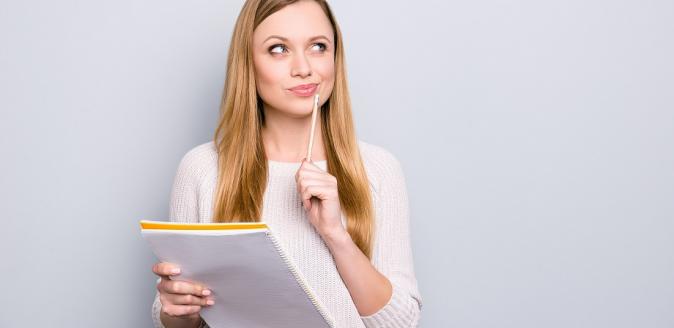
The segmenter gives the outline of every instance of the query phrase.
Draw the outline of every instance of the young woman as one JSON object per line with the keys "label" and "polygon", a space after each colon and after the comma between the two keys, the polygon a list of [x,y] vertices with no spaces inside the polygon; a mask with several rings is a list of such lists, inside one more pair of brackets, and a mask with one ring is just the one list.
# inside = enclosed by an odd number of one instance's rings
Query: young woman
{"label": "young woman", "polygon": [[[323,0],[247,0],[235,25],[229,53],[226,80],[219,123],[213,141],[199,145],[187,152],[180,162],[171,194],[170,220],[184,222],[236,222],[265,221],[274,232],[338,327],[414,327],[418,323],[421,301],[414,272],[410,242],[408,199],[402,167],[396,158],[384,148],[356,139],[347,85],[342,35],[328,5]],[[169,263],[156,263],[152,271],[160,277],[153,309],[155,327],[193,327],[206,326],[199,314],[200,310],[232,295],[212,295],[207,286],[180,281],[179,266]],[[317,118],[311,161],[304,160],[309,142],[313,102],[316,92],[320,95],[320,114]]]}

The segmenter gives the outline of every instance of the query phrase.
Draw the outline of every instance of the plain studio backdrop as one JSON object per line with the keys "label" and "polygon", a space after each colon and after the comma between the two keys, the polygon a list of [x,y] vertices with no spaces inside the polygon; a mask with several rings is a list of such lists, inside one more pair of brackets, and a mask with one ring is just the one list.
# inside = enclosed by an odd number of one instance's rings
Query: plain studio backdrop
{"label": "plain studio backdrop", "polygon": [[[359,139],[388,148],[402,163],[408,186],[415,267],[424,303],[421,327],[640,327],[657,328],[674,327],[674,6],[671,0],[471,1],[372,1],[340,0],[331,2],[344,34],[353,107]],[[167,219],[170,190],[179,160],[190,148],[210,140],[216,123],[231,32],[243,1],[74,1],[2,0],[0,11],[0,212],[3,218],[0,233],[0,327],[149,327],[156,280],[150,269],[155,260],[139,232],[138,219]]]}

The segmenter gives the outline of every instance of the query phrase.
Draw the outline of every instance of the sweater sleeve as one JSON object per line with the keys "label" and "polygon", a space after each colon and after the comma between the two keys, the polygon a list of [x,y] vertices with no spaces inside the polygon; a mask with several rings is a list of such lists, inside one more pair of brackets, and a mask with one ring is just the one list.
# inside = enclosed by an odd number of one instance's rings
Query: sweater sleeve
{"label": "sweater sleeve", "polygon": [[[196,166],[199,162],[194,149],[185,154],[181,160],[174,178],[170,195],[169,214],[169,222],[190,222],[195,223],[199,221],[198,214],[198,183]],[[160,319],[161,307],[162,306],[159,297],[159,293],[157,290],[152,307],[152,313],[153,323],[155,328],[165,328]],[[160,279],[159,277],[156,282],[159,283]]]}
{"label": "sweater sleeve", "polygon": [[422,301],[418,288],[413,266],[413,261],[410,237],[410,218],[408,198],[405,179],[401,164],[390,152],[382,149],[373,163],[374,173],[378,178],[378,186],[374,193],[374,199],[376,215],[372,262],[376,269],[389,279],[393,287],[392,295],[387,304],[374,314],[360,317],[367,328],[375,328],[392,327],[401,328],[416,327],[419,320]]}

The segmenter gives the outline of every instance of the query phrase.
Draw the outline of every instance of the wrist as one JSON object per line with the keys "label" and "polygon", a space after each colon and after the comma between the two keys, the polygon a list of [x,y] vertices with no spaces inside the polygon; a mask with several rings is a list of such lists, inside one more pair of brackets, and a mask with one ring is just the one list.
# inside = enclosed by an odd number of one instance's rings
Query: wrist
{"label": "wrist", "polygon": [[205,323],[200,315],[191,317],[172,317],[162,312],[160,314],[160,320],[163,325],[167,328],[172,327],[199,328],[204,327]]}
{"label": "wrist", "polygon": [[338,229],[328,232],[322,234],[322,238],[323,238],[328,248],[333,249],[341,248],[351,242],[352,242],[351,237],[347,231],[343,229]]}

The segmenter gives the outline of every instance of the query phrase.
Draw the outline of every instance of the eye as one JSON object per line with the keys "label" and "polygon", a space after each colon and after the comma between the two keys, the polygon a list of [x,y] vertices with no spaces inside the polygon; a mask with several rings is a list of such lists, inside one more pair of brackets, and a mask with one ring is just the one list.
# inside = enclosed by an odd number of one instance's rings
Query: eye
{"label": "eye", "polygon": [[[281,44],[277,44],[270,46],[268,49],[269,52],[273,54],[279,54],[283,53],[286,49],[285,45]],[[277,49],[281,49],[280,51]]]}
{"label": "eye", "polygon": [[326,44],[324,43],[315,43],[312,47],[312,49],[315,49],[317,45],[318,47],[319,45],[319,50],[320,52],[324,52],[327,48]]}

